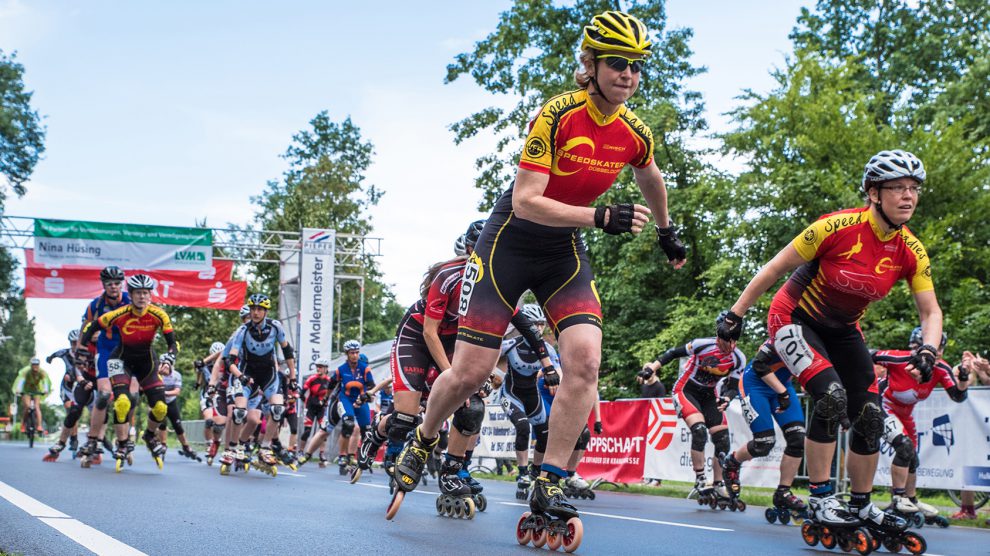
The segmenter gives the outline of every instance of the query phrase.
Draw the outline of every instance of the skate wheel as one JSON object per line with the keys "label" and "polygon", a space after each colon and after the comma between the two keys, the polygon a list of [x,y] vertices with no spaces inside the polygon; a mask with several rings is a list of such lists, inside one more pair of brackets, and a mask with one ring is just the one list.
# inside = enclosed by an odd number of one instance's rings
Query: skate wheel
{"label": "skate wheel", "polygon": [[547,521],[540,515],[534,517],[532,540],[533,547],[540,548],[547,542]]}
{"label": "skate wheel", "polygon": [[464,498],[462,501],[462,515],[459,517],[463,517],[466,519],[473,519],[476,514],[476,506],[474,500],[471,498]]}
{"label": "skate wheel", "polygon": [[[721,500],[717,500],[716,503],[719,510],[724,510],[728,507],[726,502]],[[733,510],[734,512],[734,507]]]}
{"label": "skate wheel", "polygon": [[355,467],[351,473],[349,482],[352,484],[356,483],[360,478],[362,474],[362,469],[359,467]]}
{"label": "skate wheel", "polygon": [[206,462],[208,466],[212,466],[213,460],[212,458],[207,458]]}
{"label": "skate wheel", "polygon": [[935,523],[941,528],[948,528],[950,524],[949,525],[949,520],[943,516],[936,516],[935,519]]}
{"label": "skate wheel", "polygon": [[772,508],[767,508],[764,513],[765,518],[769,524],[773,524],[777,521],[777,516],[776,511]]}
{"label": "skate wheel", "polygon": [[925,520],[924,515],[920,512],[918,512],[913,515],[911,520],[916,528],[922,528],[925,524]]}
{"label": "skate wheel", "polygon": [[435,503],[435,507],[438,515],[444,515],[445,513],[442,496],[437,496]]}
{"label": "skate wheel", "polygon": [[123,460],[119,458],[116,462],[115,467],[115,471],[116,473],[120,473],[122,469],[123,465]]}
{"label": "skate wheel", "polygon": [[927,549],[927,544],[924,538],[916,533],[910,531],[905,533],[904,533],[901,540],[904,548],[914,555],[919,555],[924,553]]}
{"label": "skate wheel", "polygon": [[596,497],[596,495],[594,491],[589,491],[588,496],[588,497],[590,500],[594,500]]}
{"label": "skate wheel", "polygon": [[227,464],[221,464],[220,467],[220,474],[224,476],[228,475],[229,474],[230,468]]}
{"label": "skate wheel", "polygon": [[833,549],[837,544],[837,540],[835,536],[828,527],[823,527],[821,531],[820,537],[820,541],[822,545],[827,549]]}
{"label": "skate wheel", "polygon": [[892,553],[896,553],[900,551],[903,545],[895,538],[891,537],[886,539],[882,543],[883,547],[888,551]]}
{"label": "skate wheel", "polygon": [[396,490],[388,507],[386,511],[386,519],[391,520],[394,518],[398,511],[404,498],[405,492],[400,490]]}
{"label": "skate wheel", "polygon": [[789,512],[785,511],[780,513],[779,518],[780,523],[787,525],[791,520],[791,516]]}
{"label": "skate wheel", "polygon": [[160,471],[161,470],[163,469],[163,462],[162,458],[158,457],[154,457],[155,461]]}
{"label": "skate wheel", "polygon": [[563,536],[554,531],[548,531],[547,536],[547,548],[552,551],[559,549],[562,544],[563,540]]}
{"label": "skate wheel", "polygon": [[852,546],[850,547],[863,556],[865,556],[872,552],[873,548],[873,540],[869,532],[863,529],[859,529],[854,532]]}
{"label": "skate wheel", "polygon": [[711,498],[708,502],[709,507],[713,510],[717,509],[718,507],[718,500],[714,498]]}
{"label": "skate wheel", "polygon": [[739,512],[745,512],[747,508],[747,504],[742,500],[738,499],[736,503]]}
{"label": "skate wheel", "polygon": [[269,468],[271,469],[270,470],[269,473],[273,478],[277,476],[277,467],[273,466]]}
{"label": "skate wheel", "polygon": [[808,546],[813,546],[817,545],[820,539],[817,531],[813,525],[809,522],[806,522],[802,525],[801,530],[802,538]]}
{"label": "skate wheel", "polygon": [[475,498],[475,505],[478,512],[484,512],[487,508],[487,501],[486,497],[482,494],[478,494]]}
{"label": "skate wheel", "polygon": [[734,499],[729,502],[725,505],[733,512],[735,512],[739,510],[739,502],[738,502]]}
{"label": "skate wheel", "polygon": [[580,518],[574,517],[566,521],[567,531],[563,536],[562,548],[567,553],[575,552],[580,545],[583,539],[583,524]]}
{"label": "skate wheel", "polygon": [[528,512],[524,512],[517,522],[516,531],[516,539],[519,545],[527,545],[532,539],[533,530],[526,526],[526,522],[532,513]]}

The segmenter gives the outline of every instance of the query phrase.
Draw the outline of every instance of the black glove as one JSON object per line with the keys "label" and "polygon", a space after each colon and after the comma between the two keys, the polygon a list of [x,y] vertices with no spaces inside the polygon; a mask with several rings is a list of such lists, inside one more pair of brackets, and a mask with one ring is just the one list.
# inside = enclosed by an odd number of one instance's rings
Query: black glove
{"label": "black glove", "polygon": [[594,424],[594,431],[596,435],[601,435],[603,431],[602,421],[596,421]]}
{"label": "black glove", "polygon": [[970,371],[964,366],[960,365],[959,369],[958,378],[958,382],[967,382],[970,377]]}
{"label": "black glove", "polygon": [[655,226],[658,242],[661,248],[668,257],[668,261],[681,260],[686,259],[686,249],[682,242],[678,238],[676,229],[672,224],[666,228],[662,228],[658,225]]}
{"label": "black glove", "polygon": [[778,407],[775,413],[782,413],[788,410],[791,404],[790,393],[786,391],[785,392],[777,394]]}
{"label": "black glove", "polygon": [[731,401],[731,398],[724,396],[719,396],[717,399],[717,407],[718,411],[723,412],[727,409]]}
{"label": "black glove", "polygon": [[290,380],[287,387],[290,392],[294,393],[298,393],[300,389],[299,385],[298,384],[295,380]]}
{"label": "black glove", "polygon": [[936,351],[934,347],[928,344],[924,344],[913,351],[910,361],[911,365],[921,373],[921,383],[925,383],[931,380],[933,375],[933,369],[936,359]]}
{"label": "black glove", "polygon": [[741,336],[744,324],[744,320],[742,316],[737,315],[729,309],[719,314],[716,320],[716,334],[718,338],[727,341],[737,341]]}
{"label": "black glove", "polygon": [[46,357],[46,363],[51,363],[52,359],[52,356],[50,356]]}
{"label": "black glove", "polygon": [[194,362],[194,367],[198,368],[203,367],[205,363],[204,362],[202,359],[196,359]]}
{"label": "black glove", "polygon": [[548,366],[543,369],[544,380],[547,387],[555,387],[559,385],[560,381],[560,375],[553,366]]}
{"label": "black glove", "polygon": [[[628,203],[610,205],[607,207],[596,207],[594,218],[596,227],[602,229],[607,233],[615,235],[627,232],[631,232],[635,205]],[[605,218],[606,209],[609,213],[609,220],[606,225]]]}

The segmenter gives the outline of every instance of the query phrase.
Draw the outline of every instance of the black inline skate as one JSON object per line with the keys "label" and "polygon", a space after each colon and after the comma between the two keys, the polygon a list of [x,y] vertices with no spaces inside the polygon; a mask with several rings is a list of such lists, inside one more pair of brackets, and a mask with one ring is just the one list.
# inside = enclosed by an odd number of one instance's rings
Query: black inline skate
{"label": "black inline skate", "polygon": [[865,556],[874,550],[874,539],[870,532],[856,514],[852,513],[834,496],[812,497],[810,501],[811,517],[802,524],[801,530],[802,538],[807,545],[814,546],[820,542],[825,549],[832,549],[838,546],[846,552],[856,551],[860,554]]}
{"label": "black inline skate", "polygon": [[273,477],[277,477],[277,468],[278,460],[270,447],[261,447],[258,451],[254,458],[250,459],[250,464],[259,470]]}
{"label": "black inline skate", "polygon": [[908,521],[891,512],[885,512],[870,502],[858,511],[858,515],[864,525],[870,532],[872,539],[872,548],[875,550],[882,546],[889,551],[896,553],[902,548],[915,555],[923,554],[927,549],[927,542],[920,534],[908,530]]}
{"label": "black inline skate", "polygon": [[920,529],[925,525],[938,525],[939,527],[946,528],[950,525],[947,518],[940,515],[936,508],[915,498],[910,498],[898,495],[894,495],[890,505],[884,510],[904,519],[908,522],[909,526]]}
{"label": "black inline skate", "polygon": [[517,487],[515,495],[517,500],[525,500],[529,498],[530,492],[533,482],[533,480],[527,472],[520,472],[517,478]]}
{"label": "black inline skate", "polygon": [[570,498],[587,499],[594,500],[596,495],[587,481],[575,473],[575,474],[565,479],[562,486],[564,495]]}
{"label": "black inline skate", "polygon": [[471,488],[471,494],[478,512],[484,512],[487,507],[487,499],[483,493],[484,488],[482,484],[472,477],[468,468],[469,463],[466,461],[457,475]]}
{"label": "black inline skate", "polygon": [[419,485],[422,478],[424,469],[431,454],[439,443],[439,435],[431,440],[422,438],[420,429],[417,427],[410,435],[409,439],[402,448],[392,465],[390,474],[394,482],[393,497],[386,511],[386,519],[391,520],[397,513],[406,493],[412,491]]}
{"label": "black inline skate", "polygon": [[530,500],[530,511],[524,512],[517,522],[516,533],[517,542],[521,545],[532,544],[536,549],[546,544],[551,551],[560,548],[569,553],[575,551],[580,545],[583,538],[583,525],[576,508],[567,502],[562,490],[558,485],[559,477],[538,477],[533,486],[533,490]]}
{"label": "black inline skate", "polygon": [[773,499],[773,506],[766,509],[765,516],[768,522],[772,524],[778,521],[782,524],[786,525],[793,520],[796,524],[800,524],[811,517],[806,503],[796,496],[789,489],[781,490],[779,489],[774,492]]}
{"label": "black inline skate", "polygon": [[712,492],[713,496],[709,502],[709,507],[713,509],[737,511],[745,511],[747,507],[746,503],[737,497],[739,496],[731,492],[722,481],[715,481],[712,486]]}
{"label": "black inline skate", "polygon": [[157,437],[153,432],[147,430],[143,433],[142,438],[159,469],[162,469],[164,464],[164,458],[167,448]]}
{"label": "black inline skate", "polygon": [[696,481],[694,487],[688,495],[688,498],[695,498],[699,506],[700,505],[710,505],[716,498],[714,491],[713,485],[708,484],[705,475],[696,475]]}
{"label": "black inline skate", "polygon": [[477,509],[473,489],[462,477],[463,461],[448,458],[442,465],[438,473],[438,483],[441,493],[436,500],[436,508],[439,515],[449,517],[472,519]]}
{"label": "black inline skate", "polygon": [[48,462],[56,462],[62,450],[66,449],[66,445],[60,441],[49,448],[49,452],[43,457],[43,461]]}
{"label": "black inline skate", "polygon": [[357,464],[351,474],[350,479],[351,484],[356,483],[360,478],[364,470],[370,470],[377,454],[381,446],[386,442],[387,438],[381,436],[378,431],[377,426],[373,426],[365,435],[362,440],[359,450]]}

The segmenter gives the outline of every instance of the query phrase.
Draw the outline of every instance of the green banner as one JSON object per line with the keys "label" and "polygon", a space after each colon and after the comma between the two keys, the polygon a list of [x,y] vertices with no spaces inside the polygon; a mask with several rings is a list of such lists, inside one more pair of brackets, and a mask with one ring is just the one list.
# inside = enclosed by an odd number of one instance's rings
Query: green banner
{"label": "green banner", "polygon": [[36,219],[34,229],[35,237],[150,243],[197,246],[212,246],[212,230],[206,229],[148,225]]}

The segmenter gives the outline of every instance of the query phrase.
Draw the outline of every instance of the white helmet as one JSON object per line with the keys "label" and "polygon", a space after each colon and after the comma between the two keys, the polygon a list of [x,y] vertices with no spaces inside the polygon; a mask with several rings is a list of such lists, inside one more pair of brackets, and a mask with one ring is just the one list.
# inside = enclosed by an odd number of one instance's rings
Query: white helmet
{"label": "white helmet", "polygon": [[924,182],[926,178],[926,172],[922,162],[912,153],[901,150],[884,150],[873,156],[865,166],[863,178],[864,189],[868,189],[871,185],[905,177],[914,178],[919,184]]}
{"label": "white helmet", "polygon": [[521,309],[521,313],[530,320],[535,323],[546,323],[546,318],[542,309],[538,304],[525,304]]}
{"label": "white helmet", "polygon": [[357,350],[361,350],[361,345],[359,341],[354,339],[346,341],[343,345],[343,351],[345,352]]}
{"label": "white helmet", "polygon": [[211,355],[221,352],[224,348],[226,344],[219,342],[213,342],[210,347],[209,351]]}
{"label": "white helmet", "polygon": [[75,344],[79,337],[79,330],[77,329],[72,329],[68,334],[68,339],[69,343],[74,344]]}
{"label": "white helmet", "polygon": [[321,366],[325,367],[329,367],[330,363],[328,359],[324,357],[320,358],[319,358],[314,362],[317,367]]}
{"label": "white helmet", "polygon": [[244,305],[240,308],[239,313],[239,315],[242,319],[247,317],[250,316],[250,306],[246,305]]}
{"label": "white helmet", "polygon": [[456,256],[466,256],[466,248],[465,235],[461,234],[455,242],[454,251]]}

